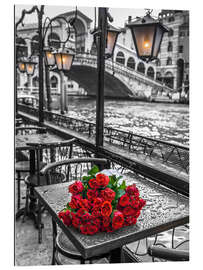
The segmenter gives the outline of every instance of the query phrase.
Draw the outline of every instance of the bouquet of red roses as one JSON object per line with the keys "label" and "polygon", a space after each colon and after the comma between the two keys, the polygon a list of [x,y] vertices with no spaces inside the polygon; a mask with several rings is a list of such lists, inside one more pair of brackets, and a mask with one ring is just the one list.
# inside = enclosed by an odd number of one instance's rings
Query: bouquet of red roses
{"label": "bouquet of red roses", "polygon": [[138,189],[135,184],[127,186],[124,180],[119,184],[122,176],[117,177],[114,175],[108,176],[99,172],[99,167],[95,166],[88,172],[88,176],[83,176],[82,181],[77,181],[69,186],[69,191],[72,195],[71,200],[67,205],[66,208],[59,212],[58,215],[65,225],[74,227],[80,230],[82,234],[92,235],[98,232],[111,232],[125,226],[136,224],[138,218],[141,210],[146,205],[146,201],[140,198]]}

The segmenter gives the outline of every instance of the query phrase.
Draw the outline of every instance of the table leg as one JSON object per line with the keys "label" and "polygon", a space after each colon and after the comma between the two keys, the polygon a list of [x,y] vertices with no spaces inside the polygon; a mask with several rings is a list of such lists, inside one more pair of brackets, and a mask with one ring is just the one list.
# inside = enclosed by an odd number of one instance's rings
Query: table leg
{"label": "table leg", "polygon": [[52,260],[51,264],[54,265],[55,265],[55,260],[56,246],[56,241],[57,231],[57,227],[56,223],[53,219],[52,217],[52,228],[53,232],[52,230],[53,243],[53,247]]}
{"label": "table leg", "polygon": [[121,261],[121,248],[119,248],[112,250],[110,253],[110,263],[120,263]]}

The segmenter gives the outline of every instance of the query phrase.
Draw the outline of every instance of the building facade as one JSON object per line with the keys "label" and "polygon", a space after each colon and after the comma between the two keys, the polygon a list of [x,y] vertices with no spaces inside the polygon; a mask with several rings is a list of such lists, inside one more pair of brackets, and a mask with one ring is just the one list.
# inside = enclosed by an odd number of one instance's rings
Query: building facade
{"label": "building facade", "polygon": [[[150,76],[155,78],[176,91],[189,93],[189,11],[169,10],[162,10],[159,14],[159,18],[162,22],[165,25],[169,28],[169,32],[164,34],[160,50],[157,61],[147,64],[137,58],[132,37],[130,30],[125,25],[133,20],[130,15],[127,20],[122,29],[122,33],[118,36],[118,46],[116,46],[115,51],[114,59],[119,62],[138,71],[139,72],[143,72],[146,76]],[[122,52],[119,52],[119,47],[126,47],[132,53],[126,55]]]}

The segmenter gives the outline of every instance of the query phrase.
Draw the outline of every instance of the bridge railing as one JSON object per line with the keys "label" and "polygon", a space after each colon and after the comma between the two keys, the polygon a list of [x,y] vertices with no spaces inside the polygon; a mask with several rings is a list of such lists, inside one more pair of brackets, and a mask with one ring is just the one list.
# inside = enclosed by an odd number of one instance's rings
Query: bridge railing
{"label": "bridge railing", "polygon": [[[155,159],[164,164],[174,166],[184,172],[189,173],[189,147],[179,144],[172,143],[139,135],[110,127],[104,126],[104,142],[114,146],[116,146],[125,150],[132,154],[141,155],[145,155],[151,159]],[[87,121],[70,117],[56,113],[44,111],[45,120],[51,122],[57,126],[69,129],[75,131],[88,137],[95,137],[96,133],[96,124],[92,122]],[[27,113],[34,116],[38,117],[38,109],[30,107],[25,105],[19,104],[18,107],[20,111]]]}

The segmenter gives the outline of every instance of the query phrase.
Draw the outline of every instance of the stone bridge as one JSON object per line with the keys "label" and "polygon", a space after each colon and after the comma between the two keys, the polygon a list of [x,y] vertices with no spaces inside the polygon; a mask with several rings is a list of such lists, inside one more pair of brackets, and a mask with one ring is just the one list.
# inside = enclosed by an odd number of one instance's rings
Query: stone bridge
{"label": "stone bridge", "polygon": [[[131,69],[117,62],[110,60],[106,60],[105,67],[105,97],[144,97],[149,98],[153,93],[157,91],[162,90],[169,93],[172,89],[168,87],[163,85],[158,81],[154,79],[149,77],[142,73]],[[86,90],[88,95],[95,95],[97,86],[97,60],[96,56],[84,54],[80,54],[75,57],[71,70],[65,74],[71,79],[77,82]]]}

